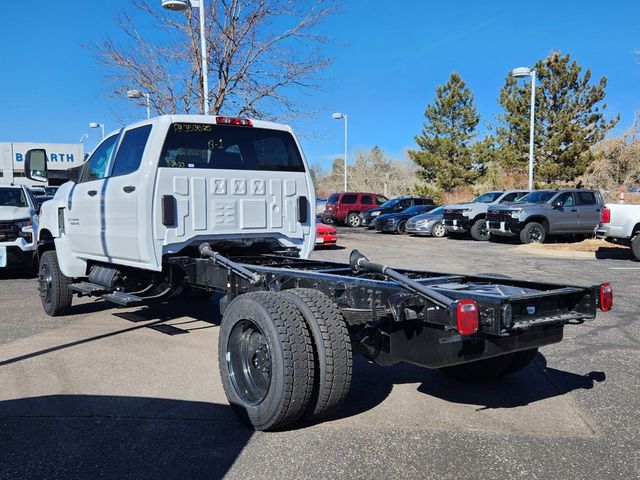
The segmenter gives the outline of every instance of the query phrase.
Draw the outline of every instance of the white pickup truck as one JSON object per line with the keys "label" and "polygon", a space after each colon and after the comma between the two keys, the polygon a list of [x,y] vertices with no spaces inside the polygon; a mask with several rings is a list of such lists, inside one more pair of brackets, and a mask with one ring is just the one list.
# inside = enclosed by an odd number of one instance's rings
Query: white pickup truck
{"label": "white pickup truck", "polygon": [[35,258],[36,244],[35,233],[38,227],[38,204],[27,187],[23,185],[0,185],[0,269],[16,267],[31,266]]}
{"label": "white pickup truck", "polygon": [[[154,118],[125,127],[109,136],[95,149],[75,180],[64,183],[42,208],[39,230],[39,292],[45,312],[57,316],[71,309],[73,294],[95,296],[126,308],[149,302],[175,300],[182,292],[198,297],[218,291],[221,313],[218,349],[220,376],[230,406],[257,430],[277,429],[302,419],[321,418],[338,408],[347,396],[351,379],[353,352],[385,366],[405,362],[438,369],[458,379],[481,380],[514,373],[528,366],[540,347],[562,341],[564,326],[594,318],[597,310],[609,311],[614,303],[611,285],[565,286],[490,276],[477,276],[395,269],[372,262],[354,249],[348,264],[308,259],[316,238],[315,194],[309,170],[297,140],[289,126],[239,118],[177,115]],[[46,150],[33,149],[25,154],[26,175],[32,180],[47,180]]]}
{"label": "white pickup truck", "polygon": [[601,223],[597,226],[595,231],[598,238],[605,239],[613,243],[628,245],[630,246],[636,259],[640,260],[640,205],[636,204],[614,204],[606,204],[602,212],[601,219]]}

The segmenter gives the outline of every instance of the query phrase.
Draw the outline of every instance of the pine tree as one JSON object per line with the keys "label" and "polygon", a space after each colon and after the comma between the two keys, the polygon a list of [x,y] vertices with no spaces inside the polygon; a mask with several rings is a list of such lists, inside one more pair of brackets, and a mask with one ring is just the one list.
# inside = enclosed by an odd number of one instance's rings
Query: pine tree
{"label": "pine tree", "polygon": [[436,97],[434,103],[427,105],[425,112],[426,119],[421,134],[414,138],[420,150],[409,150],[408,155],[420,168],[418,176],[430,184],[446,192],[450,191],[457,187],[473,183],[479,172],[474,160],[473,144],[479,119],[472,92],[456,72],[452,72],[447,82],[436,88]]}
{"label": "pine tree", "polygon": [[[567,55],[553,52],[545,59],[535,63],[537,81],[536,90],[534,140],[534,178],[539,182],[550,185],[571,183],[583,174],[593,160],[592,148],[618,122],[619,116],[607,121],[604,112],[606,106],[604,102],[607,79],[603,76],[596,85],[591,82],[591,70],[585,70]],[[530,102],[531,82],[517,82],[510,74],[500,92],[499,102],[505,112],[500,115],[495,137],[497,158],[503,169],[515,172],[528,170]]]}

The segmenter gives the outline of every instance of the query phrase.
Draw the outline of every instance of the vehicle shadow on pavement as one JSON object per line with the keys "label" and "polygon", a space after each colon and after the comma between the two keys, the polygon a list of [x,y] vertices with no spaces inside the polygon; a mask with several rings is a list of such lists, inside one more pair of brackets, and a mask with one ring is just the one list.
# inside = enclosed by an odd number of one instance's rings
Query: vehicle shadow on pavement
{"label": "vehicle shadow on pavement", "polygon": [[599,247],[595,254],[596,259],[624,260],[626,261],[635,259],[632,252],[630,248],[603,247]]}
{"label": "vehicle shadow on pavement", "polygon": [[602,372],[590,372],[584,376],[548,367],[545,357],[539,353],[530,365],[520,372],[493,381],[478,383],[463,383],[452,379],[437,371],[406,364],[402,364],[390,367],[381,367],[359,358],[354,360],[353,381],[349,395],[343,407],[334,415],[334,419],[344,418],[360,414],[374,408],[387,398],[396,384],[418,383],[418,392],[450,402],[478,406],[478,410],[521,407],[542,400],[562,395],[578,389],[592,389],[595,384],[606,380],[606,374]]}
{"label": "vehicle shadow on pavement", "polygon": [[3,430],[0,448],[0,478],[136,478],[222,478],[230,468],[254,432],[238,421],[229,406],[212,403],[154,398],[87,395],[50,395],[21,399],[0,401],[0,424]]}

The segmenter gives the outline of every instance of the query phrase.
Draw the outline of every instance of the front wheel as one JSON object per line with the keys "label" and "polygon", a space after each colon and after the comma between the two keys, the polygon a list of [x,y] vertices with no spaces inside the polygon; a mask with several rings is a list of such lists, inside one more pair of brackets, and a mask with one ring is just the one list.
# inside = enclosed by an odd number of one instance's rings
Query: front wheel
{"label": "front wheel", "polygon": [[446,234],[446,230],[444,226],[441,222],[440,222],[433,224],[431,232],[433,237],[440,238],[444,237]]}
{"label": "front wheel", "polygon": [[520,240],[523,244],[536,243],[544,243],[546,236],[546,231],[543,225],[539,223],[535,222],[527,223],[520,233]]}
{"label": "front wheel", "polygon": [[640,260],[640,233],[638,233],[633,239],[631,243],[631,246],[633,254],[637,260]]}
{"label": "front wheel", "polygon": [[477,241],[488,241],[490,237],[490,233],[485,219],[478,219],[472,226],[470,232],[473,239]]}
{"label": "front wheel", "polygon": [[396,232],[400,234],[401,234],[405,233],[406,221],[400,221],[397,226],[396,228]]}
{"label": "front wheel", "polygon": [[256,430],[271,430],[280,428],[298,420],[308,408],[313,391],[315,374],[312,339],[304,318],[294,303],[278,292],[251,292],[237,297],[227,307],[222,320],[219,337],[218,361],[224,391],[233,410]]}
{"label": "front wheel", "polygon": [[56,316],[63,315],[71,307],[73,296],[73,292],[68,288],[71,283],[71,279],[63,274],[60,270],[57,256],[55,250],[51,250],[43,253],[40,259],[38,278],[40,295],[44,311],[51,316]]}
{"label": "front wheel", "polygon": [[361,221],[360,217],[358,213],[353,212],[348,215],[347,220],[347,224],[352,227],[359,227],[361,223]]}

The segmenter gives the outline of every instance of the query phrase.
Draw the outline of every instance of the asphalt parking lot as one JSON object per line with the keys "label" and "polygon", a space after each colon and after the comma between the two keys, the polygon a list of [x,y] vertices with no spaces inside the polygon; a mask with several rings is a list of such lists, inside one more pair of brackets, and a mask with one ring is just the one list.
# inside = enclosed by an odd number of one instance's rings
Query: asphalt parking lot
{"label": "asphalt parking lot", "polygon": [[101,301],[79,301],[69,317],[47,318],[41,309],[33,278],[4,275],[0,281],[0,478],[243,478],[528,478],[640,478],[640,329],[637,312],[640,308],[640,263],[618,256],[600,259],[569,253],[554,257],[524,252],[515,245],[377,234],[360,229],[339,229],[339,248],[314,252],[315,258],[345,261],[352,248],[357,248],[373,260],[391,265],[459,273],[502,273],[516,277],[590,285],[610,281],[615,291],[614,311],[586,324],[566,327],[564,342],[543,348],[532,365],[518,374],[484,385],[463,385],[435,372],[407,365],[384,368],[357,360],[348,403],[331,420],[285,432],[255,433],[239,423],[228,408],[217,371],[217,339],[219,319],[215,302],[182,302],[151,307],[115,309]]}

